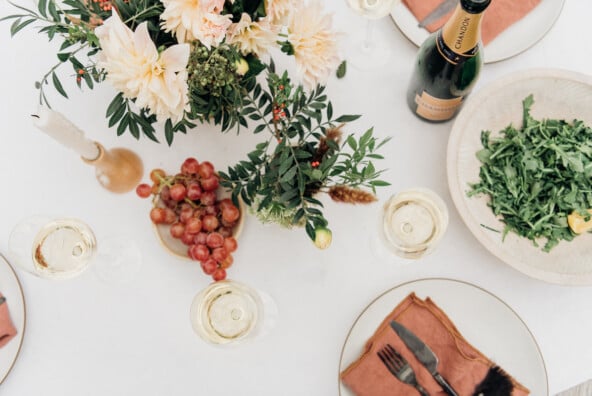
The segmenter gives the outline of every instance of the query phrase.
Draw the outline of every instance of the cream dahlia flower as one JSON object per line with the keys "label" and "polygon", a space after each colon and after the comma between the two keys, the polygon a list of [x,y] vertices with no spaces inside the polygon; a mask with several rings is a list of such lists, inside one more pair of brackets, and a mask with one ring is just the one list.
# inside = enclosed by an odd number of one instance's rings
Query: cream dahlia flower
{"label": "cream dahlia flower", "polygon": [[323,13],[322,4],[317,0],[313,0],[306,4],[302,3],[298,4],[291,15],[288,25],[288,41],[292,44],[297,67],[306,88],[312,88],[318,84],[324,84],[331,73],[339,64],[338,47],[336,34],[332,30],[332,15]]}
{"label": "cream dahlia flower", "polygon": [[162,25],[166,32],[172,32],[180,43],[188,42],[198,40],[209,49],[212,46],[218,45],[225,37],[227,30],[232,23],[231,19],[233,15],[220,15],[225,1],[217,0],[161,0],[165,8],[161,15]]}
{"label": "cream dahlia flower", "polygon": [[266,14],[269,19],[270,24],[275,25],[283,25],[287,22],[292,10],[296,7],[295,0],[264,0]]}
{"label": "cream dahlia flower", "polygon": [[266,54],[269,50],[277,41],[277,34],[267,20],[253,22],[247,13],[243,13],[239,22],[231,26],[229,30],[228,42],[236,45],[244,56],[250,53],[260,56]]}
{"label": "cream dahlia flower", "polygon": [[175,122],[183,118],[184,113],[188,106],[188,92],[186,67],[188,62],[190,49],[188,44],[180,44],[171,46],[159,54],[149,34],[146,21],[139,25],[134,32],[123,23],[117,13],[113,12],[112,16],[105,20],[104,24],[95,29],[101,48],[98,65],[107,72],[107,80],[127,98],[136,99],[136,104],[141,108],[146,108],[160,120],[170,119]]}

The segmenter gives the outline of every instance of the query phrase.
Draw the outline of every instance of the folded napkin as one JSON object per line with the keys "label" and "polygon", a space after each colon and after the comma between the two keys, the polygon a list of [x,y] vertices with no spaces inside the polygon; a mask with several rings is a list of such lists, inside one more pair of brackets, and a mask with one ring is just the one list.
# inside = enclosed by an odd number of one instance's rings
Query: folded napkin
{"label": "folded napkin", "polygon": [[362,355],[340,374],[342,381],[358,396],[411,395],[415,396],[419,394],[412,386],[403,383],[390,373],[376,353],[387,344],[392,345],[409,363],[415,372],[418,381],[431,396],[445,396],[446,394],[427,370],[423,367],[390,326],[390,321],[395,320],[413,332],[429,346],[439,359],[438,371],[461,396],[476,396],[481,394],[485,396],[525,396],[529,394],[529,390],[515,380],[465,340],[445,313],[429,297],[425,301],[411,293],[385,318],[374,334],[367,342]]}
{"label": "folded napkin", "polygon": [[[541,0],[492,0],[490,5],[485,11],[482,22],[482,41],[485,46],[507,28],[522,18],[526,15],[539,4]],[[420,21],[445,0],[403,0],[403,2],[415,17]],[[440,28],[448,19],[452,15],[452,11],[427,27],[428,32],[433,32]]]}
{"label": "folded napkin", "polygon": [[17,333],[16,329],[13,324],[10,315],[8,307],[4,297],[0,292],[0,301],[3,301],[0,304],[0,348],[7,344]]}

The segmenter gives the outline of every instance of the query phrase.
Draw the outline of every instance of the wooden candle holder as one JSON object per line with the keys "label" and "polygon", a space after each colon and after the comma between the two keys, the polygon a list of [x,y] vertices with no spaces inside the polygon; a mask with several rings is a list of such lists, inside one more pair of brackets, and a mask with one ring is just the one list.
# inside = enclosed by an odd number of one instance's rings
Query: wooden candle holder
{"label": "wooden candle holder", "polygon": [[97,158],[91,160],[81,157],[84,162],[93,166],[96,168],[96,175],[97,179],[102,186],[108,190],[115,193],[125,193],[135,189],[143,176],[143,164],[139,156],[130,150],[123,148],[115,148],[107,150],[100,144],[95,142],[99,150],[99,154]]}

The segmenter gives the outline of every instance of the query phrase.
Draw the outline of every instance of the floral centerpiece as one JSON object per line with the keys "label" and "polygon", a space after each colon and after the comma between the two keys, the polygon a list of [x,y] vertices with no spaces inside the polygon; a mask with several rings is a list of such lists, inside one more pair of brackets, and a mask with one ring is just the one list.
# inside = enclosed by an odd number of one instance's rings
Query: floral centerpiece
{"label": "floral centerpiece", "polygon": [[[335,202],[364,203],[373,201],[375,187],[385,185],[372,161],[383,157],[377,151],[388,139],[376,140],[371,129],[359,136],[341,136],[345,124],[359,117],[350,115],[334,116],[333,106],[324,93],[323,85],[336,69],[343,75],[345,65],[338,56],[336,35],[332,30],[331,16],[325,13],[319,0],[62,0],[39,0],[36,10],[12,4],[22,12],[1,19],[12,20],[11,30],[12,36],[31,23],[41,23],[40,32],[62,41],[57,55],[58,61],[36,84],[40,102],[49,105],[44,89],[51,83],[61,95],[68,97],[57,71],[61,66],[70,65],[73,69],[72,75],[79,87],[92,89],[96,83],[108,81],[118,92],[105,111],[109,126],[115,128],[118,135],[128,132],[138,139],[143,135],[154,141],[159,141],[155,125],[162,125],[166,142],[171,146],[176,133],[185,133],[201,122],[219,124],[222,131],[247,129],[264,136],[246,158],[220,174],[220,185],[231,190],[235,203],[240,197],[262,221],[271,221],[287,226],[302,225],[311,239],[320,247],[328,246],[331,237],[318,195],[326,192]],[[296,82],[285,72],[277,72],[269,53],[274,48],[294,59],[298,76]]]}

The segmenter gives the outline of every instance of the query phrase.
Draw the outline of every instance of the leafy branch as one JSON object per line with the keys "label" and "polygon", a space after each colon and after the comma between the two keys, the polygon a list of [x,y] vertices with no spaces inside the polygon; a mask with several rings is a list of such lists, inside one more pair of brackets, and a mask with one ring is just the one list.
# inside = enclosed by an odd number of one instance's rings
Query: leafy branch
{"label": "leafy branch", "polygon": [[260,220],[280,223],[285,226],[304,226],[308,236],[315,241],[316,230],[327,227],[328,222],[322,211],[323,204],[317,197],[317,193],[328,193],[334,199],[333,191],[338,190],[340,201],[356,203],[369,202],[373,200],[367,193],[358,191],[358,187],[367,187],[374,191],[375,187],[389,185],[385,181],[379,180],[382,171],[375,168],[372,160],[384,158],[376,152],[390,139],[377,140],[373,135],[373,129],[366,131],[357,141],[352,134],[340,145],[341,129],[346,123],[356,120],[359,116],[345,115],[334,118],[332,105],[324,94],[324,87],[319,86],[307,95],[301,86],[293,86],[287,74],[278,75],[270,70],[268,74],[266,91],[259,84],[246,99],[246,107],[241,111],[244,116],[258,123],[254,133],[268,131],[271,137],[265,142],[259,144],[247,155],[248,159],[228,168],[228,173],[220,172],[221,184],[232,191],[233,200],[237,201],[239,197],[252,208]]}

